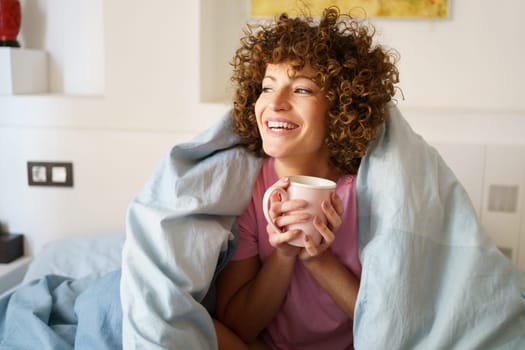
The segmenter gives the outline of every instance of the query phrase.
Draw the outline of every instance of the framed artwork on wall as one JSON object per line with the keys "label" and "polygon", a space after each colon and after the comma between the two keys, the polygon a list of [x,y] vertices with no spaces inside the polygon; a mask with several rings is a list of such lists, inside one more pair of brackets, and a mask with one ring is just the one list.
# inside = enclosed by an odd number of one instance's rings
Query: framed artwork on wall
{"label": "framed artwork on wall", "polygon": [[250,10],[253,17],[272,17],[286,11],[292,15],[304,12],[305,9],[314,16],[319,16],[326,7],[333,5],[338,6],[342,12],[348,13],[349,12],[356,16],[377,17],[406,18],[447,18],[449,15],[448,0],[251,0]]}

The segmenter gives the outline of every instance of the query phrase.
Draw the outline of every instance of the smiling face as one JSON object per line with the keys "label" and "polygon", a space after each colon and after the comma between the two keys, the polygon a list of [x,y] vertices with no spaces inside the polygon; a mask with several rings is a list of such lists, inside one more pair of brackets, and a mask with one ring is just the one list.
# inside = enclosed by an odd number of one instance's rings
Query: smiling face
{"label": "smiling face", "polygon": [[262,82],[262,92],[255,104],[255,112],[264,150],[266,154],[275,158],[277,163],[298,169],[315,163],[322,168],[328,165],[328,153],[324,145],[324,141],[326,134],[326,119],[329,108],[328,102],[321,88],[314,81],[315,71],[308,66],[292,75],[293,71],[289,63],[267,64],[265,76]]}

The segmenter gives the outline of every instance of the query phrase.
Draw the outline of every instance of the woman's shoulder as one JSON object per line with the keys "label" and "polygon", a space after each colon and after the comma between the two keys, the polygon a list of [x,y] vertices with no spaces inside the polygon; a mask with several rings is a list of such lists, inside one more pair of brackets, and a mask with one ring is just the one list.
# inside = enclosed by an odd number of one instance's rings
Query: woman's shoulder
{"label": "woman's shoulder", "polygon": [[343,174],[337,181],[337,186],[348,187],[355,187],[356,181],[357,176],[352,174]]}

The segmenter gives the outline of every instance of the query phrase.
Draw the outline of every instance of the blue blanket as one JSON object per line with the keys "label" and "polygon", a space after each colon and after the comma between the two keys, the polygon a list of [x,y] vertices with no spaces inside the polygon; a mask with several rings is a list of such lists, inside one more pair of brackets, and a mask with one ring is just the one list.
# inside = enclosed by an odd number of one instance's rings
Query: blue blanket
{"label": "blue blanket", "polygon": [[[19,289],[0,302],[0,349],[65,348],[93,342],[91,348],[102,349],[119,348],[118,340],[122,339],[124,348],[164,349],[217,349],[210,313],[214,305],[206,303],[206,295],[213,297],[213,280],[216,273],[227,261],[235,244],[235,219],[247,204],[261,162],[236,145],[240,140],[231,132],[226,115],[218,124],[189,143],[175,146],[160,164],[147,184],[130,205],[127,220],[127,237],[124,245],[121,278],[118,272],[104,277],[74,281],[51,276]],[[363,269],[354,322],[354,340],[356,349],[496,349],[525,348],[525,276],[498,251],[481,227],[465,191],[435,150],[412,131],[395,106],[390,105],[388,122],[362,162],[357,179],[359,246]],[[119,287],[122,313],[119,308]]]}
{"label": "blue blanket", "polygon": [[52,275],[33,281],[0,299],[0,350],[7,350],[68,350],[72,349],[91,350],[95,349],[104,350],[118,349],[122,348],[121,332],[122,315],[119,292],[120,271],[115,271],[101,277],[94,275],[75,280],[67,277]]}
{"label": "blue blanket", "polygon": [[[175,146],[160,164],[149,181],[130,206],[127,219],[127,234],[122,254],[122,269],[121,294],[123,313],[123,343],[125,349],[201,349],[212,350],[217,348],[215,333],[209,311],[214,306],[206,303],[205,296],[209,294],[214,302],[211,286],[217,269],[221,268],[228,259],[235,241],[233,229],[236,217],[241,214],[249,202],[253,185],[262,161],[252,156],[243,147],[238,147],[239,139],[230,129],[230,120],[226,114],[214,127],[187,143]],[[203,304],[209,305],[207,310]]]}
{"label": "blue blanket", "polygon": [[369,155],[362,160],[357,180],[358,215],[360,258],[364,267],[354,318],[355,348],[360,349],[525,349],[525,275],[503,256],[481,227],[465,190],[435,150],[413,132],[396,107],[390,106],[388,123],[376,141],[369,146]]}

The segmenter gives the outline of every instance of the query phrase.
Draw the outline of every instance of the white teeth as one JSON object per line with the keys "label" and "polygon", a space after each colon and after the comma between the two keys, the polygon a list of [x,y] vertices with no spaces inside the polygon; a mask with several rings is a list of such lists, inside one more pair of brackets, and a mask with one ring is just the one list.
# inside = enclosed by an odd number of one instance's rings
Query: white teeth
{"label": "white teeth", "polygon": [[268,123],[268,127],[274,129],[292,129],[296,127],[293,124],[285,122],[275,121],[269,121]]}

